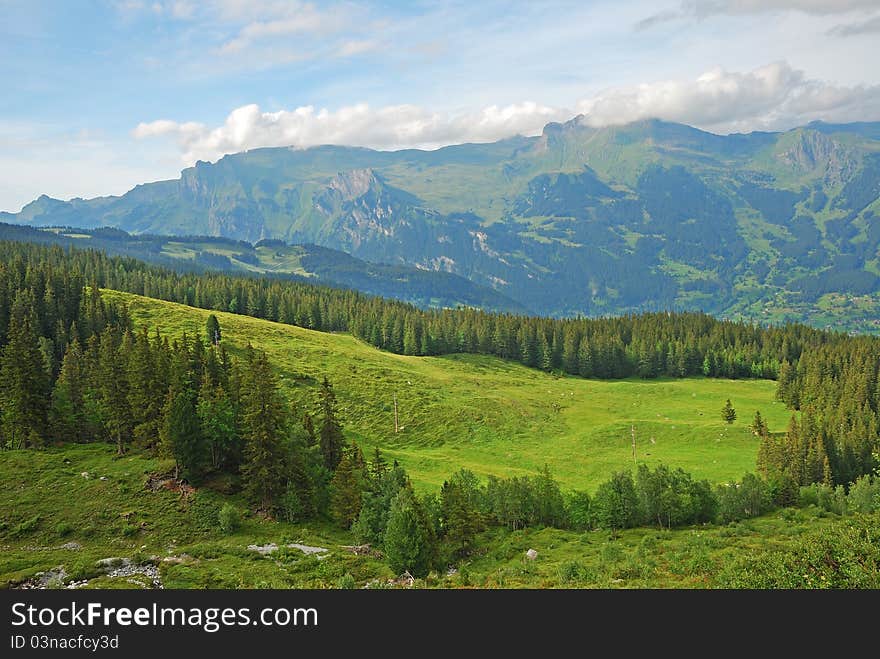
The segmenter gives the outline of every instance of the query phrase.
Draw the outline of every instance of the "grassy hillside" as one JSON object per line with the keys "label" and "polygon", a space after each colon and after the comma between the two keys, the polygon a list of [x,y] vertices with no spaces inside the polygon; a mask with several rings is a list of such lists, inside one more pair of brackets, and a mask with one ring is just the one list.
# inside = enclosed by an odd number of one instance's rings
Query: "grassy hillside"
{"label": "grassy hillside", "polygon": [[[228,536],[217,530],[216,511],[222,501],[232,502],[245,512],[245,501],[204,488],[189,496],[148,487],[149,476],[170,466],[134,453],[119,459],[111,445],[68,445],[41,451],[0,451],[0,589],[37,579],[52,587],[74,584],[81,588],[145,588],[160,584],[166,588],[264,588],[387,587],[395,576],[380,558],[350,553],[351,536],[327,524],[293,525],[246,515],[239,530]],[[453,572],[432,575],[415,584],[420,587],[550,587],[652,588],[737,587],[746,574],[741,562],[786,555],[788,581],[765,583],[753,577],[748,586],[821,587],[878,587],[876,541],[878,516],[841,518],[812,508],[779,512],[727,526],[708,526],[669,531],[641,528],[610,535],[606,530],[581,533],[548,528],[512,531],[496,528],[481,535],[478,549]],[[283,548],[264,556],[248,546],[275,543]],[[308,555],[290,542],[327,550]],[[822,539],[835,539],[841,547],[828,553]],[[535,561],[523,557],[528,548],[539,552]]]}
{"label": "grassy hillside", "polygon": [[[613,471],[632,464],[631,425],[635,425],[638,460],[684,467],[697,477],[719,482],[736,478],[753,469],[758,443],[746,427],[758,408],[773,430],[784,430],[790,413],[774,399],[775,383],[767,381],[736,381],[707,379],[599,381],[555,376],[490,357],[465,355],[425,358],[384,353],[348,335],[327,334],[237,315],[217,313],[228,350],[239,354],[248,342],[269,354],[270,361],[279,368],[283,389],[292,401],[306,409],[314,405],[317,384],[325,373],[335,385],[346,433],[367,449],[377,446],[404,465],[419,488],[436,488],[460,466],[481,474],[513,475],[536,472],[546,462],[565,488],[593,488]],[[127,303],[135,323],[171,335],[202,333],[209,311],[107,290],[107,298]],[[730,427],[721,420],[720,409],[728,397],[739,412],[739,419]],[[393,398],[397,394],[401,432],[393,432]]]}

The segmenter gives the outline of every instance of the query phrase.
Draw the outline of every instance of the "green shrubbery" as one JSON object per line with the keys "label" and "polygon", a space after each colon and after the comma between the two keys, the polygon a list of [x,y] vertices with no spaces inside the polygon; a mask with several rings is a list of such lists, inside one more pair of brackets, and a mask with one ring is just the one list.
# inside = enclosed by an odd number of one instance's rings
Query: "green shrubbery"
{"label": "green shrubbery", "polygon": [[229,503],[225,503],[218,513],[218,524],[221,531],[225,534],[229,535],[235,533],[241,525],[241,516],[237,507]]}

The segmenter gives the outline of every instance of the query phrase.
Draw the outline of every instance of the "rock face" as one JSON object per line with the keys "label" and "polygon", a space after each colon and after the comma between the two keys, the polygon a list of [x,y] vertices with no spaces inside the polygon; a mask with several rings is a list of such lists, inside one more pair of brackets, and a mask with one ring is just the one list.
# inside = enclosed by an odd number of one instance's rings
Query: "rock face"
{"label": "rock face", "polygon": [[777,159],[799,173],[817,173],[829,185],[837,185],[852,175],[855,168],[855,161],[849,149],[834,139],[822,133],[812,130],[802,130],[792,146],[778,154]]}

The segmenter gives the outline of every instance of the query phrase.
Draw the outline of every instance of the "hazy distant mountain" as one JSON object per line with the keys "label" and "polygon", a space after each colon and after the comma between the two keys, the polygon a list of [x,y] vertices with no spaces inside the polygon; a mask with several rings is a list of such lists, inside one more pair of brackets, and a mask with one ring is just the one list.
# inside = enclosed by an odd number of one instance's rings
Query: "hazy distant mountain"
{"label": "hazy distant mountain", "polygon": [[406,150],[391,152],[330,146],[305,149],[273,148],[252,150],[186,169],[178,180],[140,185],[122,196],[64,202],[41,196],[17,214],[0,214],[0,220],[39,226],[114,226],[134,233],[201,234],[246,240],[278,239],[291,243],[311,243],[347,252],[359,259],[453,273],[494,289],[537,313],[564,315],[617,313],[652,308],[699,308],[722,314],[809,316],[859,295],[872,310],[880,290],[880,123],[832,125],[817,122],[786,132],[720,136],[683,125],[654,120],[598,129],[575,120],[547,125],[541,136],[512,138],[489,144],[465,144],[432,151]]}
{"label": "hazy distant mountain", "polygon": [[340,251],[313,245],[288,245],[279,240],[264,240],[256,244],[218,237],[172,237],[149,234],[133,235],[114,228],[84,229],[53,228],[43,229],[0,223],[0,239],[22,242],[36,242],[95,249],[114,255],[128,256],[178,270],[197,271],[215,270],[293,278],[325,285],[354,289],[372,295],[398,299],[423,307],[454,308],[460,306],[476,307],[495,312],[528,313],[528,309],[489,287],[481,286],[455,274],[419,269],[411,266],[368,263]]}

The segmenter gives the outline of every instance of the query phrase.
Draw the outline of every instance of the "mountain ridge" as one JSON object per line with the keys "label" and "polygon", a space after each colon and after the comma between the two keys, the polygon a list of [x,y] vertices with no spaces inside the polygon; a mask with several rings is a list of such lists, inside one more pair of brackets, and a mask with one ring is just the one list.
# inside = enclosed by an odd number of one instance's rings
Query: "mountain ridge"
{"label": "mountain ridge", "polygon": [[253,242],[271,238],[293,244],[310,243],[346,252],[363,261],[449,272],[495,290],[538,313],[549,315],[596,315],[666,308],[706,310],[716,314],[809,320],[829,304],[827,296],[868,296],[868,308],[880,310],[880,121],[845,124],[812,123],[786,131],[719,135],[681,124],[652,119],[596,129],[577,116],[568,122],[547,124],[540,135],[419,150],[386,151],[330,145],[306,148],[266,147],[224,156],[214,163],[199,161],[175,179],[143,184],[120,196],[63,201],[41,196],[16,214],[0,213],[0,221],[38,226],[114,226],[133,233],[218,236]]}

